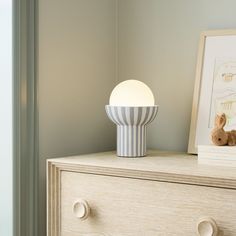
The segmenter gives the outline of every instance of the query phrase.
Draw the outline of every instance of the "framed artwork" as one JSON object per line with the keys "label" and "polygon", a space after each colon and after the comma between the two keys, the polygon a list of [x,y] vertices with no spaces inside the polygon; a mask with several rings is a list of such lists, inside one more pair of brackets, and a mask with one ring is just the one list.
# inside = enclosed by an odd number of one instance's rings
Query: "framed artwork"
{"label": "framed artwork", "polygon": [[197,63],[195,83],[193,100],[192,111],[188,149],[188,153],[197,154],[197,146],[211,144],[210,133],[214,126],[214,121],[216,114],[225,113],[227,117],[227,123],[224,130],[236,129],[236,30],[219,30],[215,31],[207,31],[202,33],[200,39],[199,49]]}

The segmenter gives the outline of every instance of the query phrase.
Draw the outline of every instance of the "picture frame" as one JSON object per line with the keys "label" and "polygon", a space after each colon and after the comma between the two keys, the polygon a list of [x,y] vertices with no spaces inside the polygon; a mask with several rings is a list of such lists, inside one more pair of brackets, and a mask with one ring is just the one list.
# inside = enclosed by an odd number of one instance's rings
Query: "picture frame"
{"label": "picture frame", "polygon": [[222,112],[226,113],[229,121],[226,126],[226,130],[236,129],[236,30],[213,30],[202,32],[200,38],[197,61],[193,99],[192,108],[190,130],[188,148],[188,153],[193,154],[197,154],[197,145],[206,145],[211,144],[210,133],[214,126],[214,121],[215,115]]}

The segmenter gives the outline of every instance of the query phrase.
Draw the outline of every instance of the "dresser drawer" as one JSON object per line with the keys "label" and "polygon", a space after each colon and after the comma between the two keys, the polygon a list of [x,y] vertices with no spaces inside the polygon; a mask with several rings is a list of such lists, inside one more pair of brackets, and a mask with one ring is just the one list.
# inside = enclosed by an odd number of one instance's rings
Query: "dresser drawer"
{"label": "dresser drawer", "polygon": [[[61,236],[150,236],[161,235],[166,236],[171,235],[188,236],[197,235],[197,223],[201,217],[210,217],[214,219],[225,236],[236,236],[236,190],[172,183],[154,181],[120,177],[116,177],[65,171],[61,171],[60,178],[60,199],[59,197],[60,220],[59,220]],[[90,208],[90,213],[87,219],[82,220],[77,217],[77,213],[76,203],[82,199],[86,200]]]}

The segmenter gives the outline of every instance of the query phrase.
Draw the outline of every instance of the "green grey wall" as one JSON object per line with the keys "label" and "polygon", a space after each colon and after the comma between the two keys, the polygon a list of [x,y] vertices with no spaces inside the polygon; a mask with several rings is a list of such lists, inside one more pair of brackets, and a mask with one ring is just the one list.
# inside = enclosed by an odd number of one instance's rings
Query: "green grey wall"
{"label": "green grey wall", "polygon": [[39,167],[39,208],[40,212],[39,227],[39,236],[45,236],[46,210],[45,200],[46,193],[45,189],[46,183],[46,158],[79,154],[84,153],[111,150],[115,148],[115,127],[106,117],[104,105],[108,103],[110,93],[115,84],[115,45],[116,41],[115,18],[116,4],[115,0],[38,0],[38,15],[38,68],[39,124],[39,156],[40,160]]}
{"label": "green grey wall", "polygon": [[199,35],[202,30],[213,29],[236,28],[236,19],[235,14],[236,4],[236,0],[226,0],[222,1],[218,0],[118,0],[119,6],[118,30],[119,34],[118,47],[118,77],[120,81],[132,78],[140,80],[148,84],[153,91],[157,102],[160,106],[156,120],[149,126],[148,133],[148,144],[150,148],[156,148],[172,150],[186,151],[187,149],[191,110],[192,100]]}

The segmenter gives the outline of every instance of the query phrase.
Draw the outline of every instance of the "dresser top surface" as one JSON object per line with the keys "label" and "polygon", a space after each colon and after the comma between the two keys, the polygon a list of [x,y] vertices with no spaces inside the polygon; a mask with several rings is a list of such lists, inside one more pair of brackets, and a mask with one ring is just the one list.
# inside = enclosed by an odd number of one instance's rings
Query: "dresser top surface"
{"label": "dresser top surface", "polygon": [[97,153],[60,158],[48,159],[49,162],[58,166],[70,168],[72,170],[80,167],[84,172],[88,172],[102,174],[127,176],[128,177],[141,177],[149,179],[157,179],[173,182],[176,178],[176,182],[182,182],[197,183],[206,185],[203,183],[216,185],[213,182],[220,182],[219,186],[224,186],[236,188],[236,168],[204,165],[199,165],[197,161],[197,156],[189,155],[185,153],[167,152],[166,151],[150,150],[146,157],[136,158],[131,158],[117,157],[115,152],[109,152]]}

